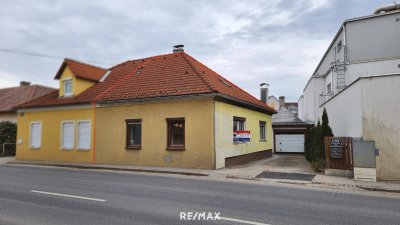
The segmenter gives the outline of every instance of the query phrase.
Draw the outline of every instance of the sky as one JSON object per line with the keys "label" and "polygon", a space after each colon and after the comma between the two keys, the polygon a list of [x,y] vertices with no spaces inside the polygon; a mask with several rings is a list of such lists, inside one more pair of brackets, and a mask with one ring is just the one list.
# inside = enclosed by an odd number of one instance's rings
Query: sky
{"label": "sky", "polygon": [[285,96],[287,101],[297,101],[309,79],[337,31],[345,19],[369,15],[378,7],[391,2],[382,0],[232,0],[151,0],[147,1],[141,0],[98,0],[86,1],[70,0],[46,1],[38,0],[32,1],[0,0],[0,88],[16,86],[23,80],[47,86],[57,87],[58,83],[53,78],[65,57],[74,59],[107,68],[127,60],[142,58],[172,52],[172,45],[184,44],[186,52],[254,96],[259,98],[259,84],[264,82],[270,84],[270,95]]}

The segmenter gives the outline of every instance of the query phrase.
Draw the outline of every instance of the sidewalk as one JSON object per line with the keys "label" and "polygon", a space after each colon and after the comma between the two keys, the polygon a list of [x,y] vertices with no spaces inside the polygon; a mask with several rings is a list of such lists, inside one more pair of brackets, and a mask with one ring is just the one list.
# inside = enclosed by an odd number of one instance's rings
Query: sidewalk
{"label": "sidewalk", "polygon": [[9,162],[11,162],[15,160],[15,157],[11,156],[13,157],[0,157],[0,165],[5,164]]}
{"label": "sidewalk", "polygon": [[137,172],[158,173],[175,174],[197,176],[208,176],[212,170],[194,169],[179,168],[165,167],[159,167],[139,166],[127,165],[105,164],[99,164],[77,163],[63,163],[49,162],[27,161],[11,161],[6,164],[17,165],[26,165],[45,166],[62,167],[82,169],[101,169],[105,170],[128,171]]}
{"label": "sidewalk", "polygon": [[[380,181],[376,182],[356,181],[352,178],[346,177],[331,176],[320,174],[311,173],[303,168],[298,171],[293,170],[290,166],[284,170],[280,167],[275,168],[270,166],[269,164],[274,164],[277,158],[270,158],[247,164],[215,170],[199,169],[192,169],[165,167],[134,166],[130,165],[100,164],[70,163],[56,163],[32,161],[15,161],[13,157],[7,157],[5,158],[0,158],[0,165],[6,163],[12,165],[24,165],[47,166],[72,168],[83,169],[97,169],[123,171],[141,172],[185,175],[196,176],[207,176],[214,179],[238,179],[251,180],[269,183],[284,183],[302,185],[306,185],[312,187],[321,187],[344,188],[348,189],[361,188],[366,190],[388,192],[400,193],[400,182],[392,182]],[[283,172],[287,172],[292,174],[309,175],[316,175],[311,181],[284,179],[256,178],[259,174],[266,171],[267,173],[276,171]],[[304,173],[297,173],[300,172],[304,171]]]}

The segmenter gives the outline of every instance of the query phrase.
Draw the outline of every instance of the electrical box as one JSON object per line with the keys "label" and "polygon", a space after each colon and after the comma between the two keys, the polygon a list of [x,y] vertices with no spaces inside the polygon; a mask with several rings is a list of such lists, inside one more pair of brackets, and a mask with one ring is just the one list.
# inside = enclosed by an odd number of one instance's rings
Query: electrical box
{"label": "electrical box", "polygon": [[355,180],[372,181],[376,181],[376,156],[375,141],[354,140],[353,138],[352,144],[353,156],[354,178]]}

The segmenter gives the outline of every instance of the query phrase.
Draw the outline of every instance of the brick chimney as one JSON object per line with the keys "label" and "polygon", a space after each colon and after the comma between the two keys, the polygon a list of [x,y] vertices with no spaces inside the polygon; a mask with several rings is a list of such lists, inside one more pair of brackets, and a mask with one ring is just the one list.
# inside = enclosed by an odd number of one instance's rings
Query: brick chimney
{"label": "brick chimney", "polygon": [[182,52],[184,51],[184,45],[182,44],[178,45],[173,46],[173,53]]}
{"label": "brick chimney", "polygon": [[28,86],[32,83],[31,82],[25,81],[20,81],[20,86]]}
{"label": "brick chimney", "polygon": [[279,108],[280,108],[285,105],[285,96],[280,96],[279,99]]}

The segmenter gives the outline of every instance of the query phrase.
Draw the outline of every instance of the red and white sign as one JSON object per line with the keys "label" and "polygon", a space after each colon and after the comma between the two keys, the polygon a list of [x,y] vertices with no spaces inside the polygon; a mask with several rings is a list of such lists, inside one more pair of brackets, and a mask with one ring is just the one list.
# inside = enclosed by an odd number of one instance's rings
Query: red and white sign
{"label": "red and white sign", "polygon": [[233,136],[233,141],[238,142],[250,142],[250,131],[234,131]]}

